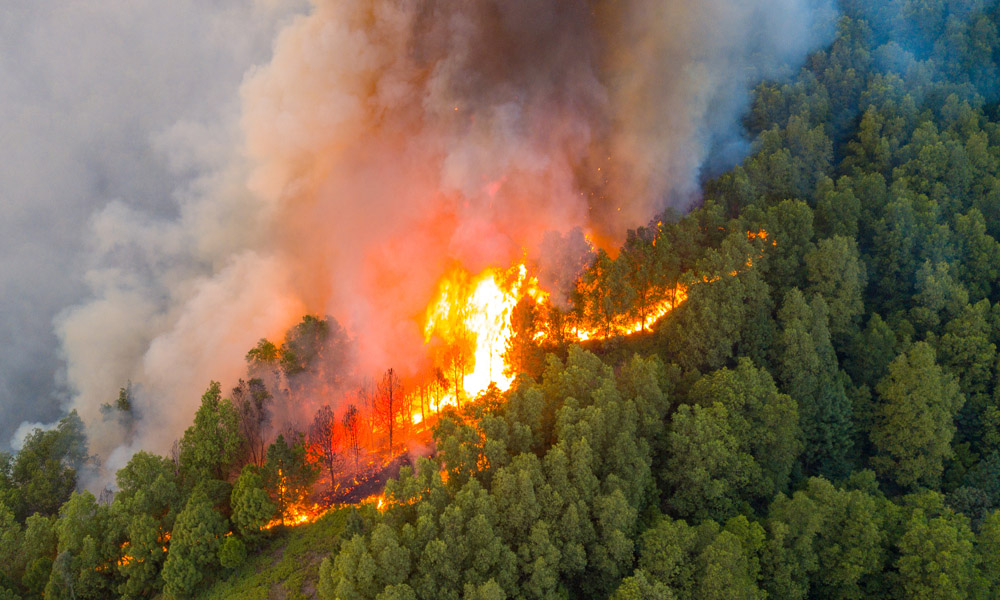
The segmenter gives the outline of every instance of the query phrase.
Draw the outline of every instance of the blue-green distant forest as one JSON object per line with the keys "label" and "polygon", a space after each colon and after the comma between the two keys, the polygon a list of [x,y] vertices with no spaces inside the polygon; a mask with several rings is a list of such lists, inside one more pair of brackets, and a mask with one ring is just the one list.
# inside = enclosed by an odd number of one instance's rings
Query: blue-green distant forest
{"label": "blue-green distant forest", "polygon": [[[88,458],[82,422],[72,413],[55,430],[34,432],[17,454],[0,454],[0,599],[316,597],[347,600],[609,598],[622,599],[1000,599],[1000,23],[1000,3],[986,0],[842,0],[836,38],[786,82],[758,84],[743,123],[752,147],[743,163],[705,182],[701,204],[685,215],[666,213],[631,233],[615,257],[600,252],[562,315],[536,314],[530,302],[519,305],[508,358],[521,375],[509,393],[490,390],[474,402],[444,414],[434,429],[434,453],[403,469],[384,489],[386,509],[344,507],[300,529],[261,529],[317,478],[300,438],[280,438],[266,448],[242,435],[233,401],[214,383],[171,458],[140,452],[117,475],[113,501],[75,490]],[[573,318],[599,326],[624,315],[641,315],[656,290],[672,289],[687,284],[688,298],[647,332],[577,346],[551,338],[542,347],[532,334],[543,319]],[[108,413],[128,416],[129,392],[125,388]],[[241,406],[252,407],[257,390],[244,383]],[[282,552],[301,552],[301,564],[279,560]],[[238,591],[265,572],[275,579]]]}

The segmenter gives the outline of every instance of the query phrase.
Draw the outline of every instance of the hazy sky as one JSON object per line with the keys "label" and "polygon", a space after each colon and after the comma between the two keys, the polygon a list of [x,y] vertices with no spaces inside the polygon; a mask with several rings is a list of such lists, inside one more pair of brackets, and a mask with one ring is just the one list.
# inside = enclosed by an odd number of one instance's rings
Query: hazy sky
{"label": "hazy sky", "polygon": [[239,115],[238,87],[247,69],[268,59],[275,33],[304,2],[292,0],[139,0],[105,1],[55,0],[4,0],[0,18],[0,291],[0,448],[23,420],[46,421],[57,417],[66,392],[53,320],[61,311],[89,295],[85,277],[95,241],[90,221],[113,202],[154,218],[170,216],[178,210],[174,194],[212,165],[212,153],[231,145]]}

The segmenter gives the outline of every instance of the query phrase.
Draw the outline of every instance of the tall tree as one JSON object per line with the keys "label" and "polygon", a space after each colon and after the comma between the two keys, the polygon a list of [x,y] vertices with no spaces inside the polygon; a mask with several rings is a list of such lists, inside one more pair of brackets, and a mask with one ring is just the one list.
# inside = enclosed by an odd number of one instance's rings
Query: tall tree
{"label": "tall tree", "polygon": [[862,295],[867,282],[866,267],[859,255],[855,242],[851,239],[836,236],[819,241],[816,247],[805,255],[807,287],[806,291],[808,295],[818,294],[822,296],[829,309],[829,328],[831,335],[844,341],[857,330],[857,322],[864,311]]}
{"label": "tall tree", "polygon": [[899,541],[899,557],[896,563],[903,592],[906,598],[954,600],[969,598],[970,587],[973,583],[974,567],[973,537],[964,518],[948,515],[936,516],[928,515],[922,508],[916,508],[905,526],[905,531]]}
{"label": "tall tree", "polygon": [[801,449],[798,413],[794,402],[787,395],[779,393],[769,374],[755,367],[746,359],[741,359],[736,370],[722,369],[700,379],[690,391],[692,405],[680,407],[674,415],[667,441],[669,452],[663,476],[671,491],[668,505],[683,516],[724,520],[748,509],[750,505],[764,503],[787,486],[792,467]]}
{"label": "tall tree", "polygon": [[355,469],[359,467],[360,445],[360,421],[359,412],[355,404],[349,404],[344,414],[342,423],[347,439],[348,446],[354,459]]}
{"label": "tall tree", "polygon": [[164,546],[178,514],[183,509],[184,497],[177,480],[174,463],[168,459],[145,452],[138,452],[115,476],[120,491],[115,495],[111,508],[114,519],[121,523],[123,539],[118,542],[121,559],[117,561],[117,568],[123,579],[118,587],[118,593],[126,598],[145,598],[159,593],[163,584],[160,574],[166,555]]}
{"label": "tall tree", "polygon": [[268,426],[271,419],[270,406],[273,398],[261,378],[253,378],[248,381],[240,380],[238,385],[232,390],[232,403],[237,415],[237,420],[243,446],[242,453],[245,461],[258,466],[262,466],[265,458],[267,443]]}
{"label": "tall tree", "polygon": [[272,519],[276,511],[276,507],[271,501],[264,487],[264,482],[257,469],[250,465],[246,465],[243,469],[232,490],[230,502],[232,510],[231,518],[235,531],[250,544],[254,545],[260,540],[264,526]]}
{"label": "tall tree", "polygon": [[403,417],[404,402],[402,385],[394,369],[389,368],[384,374],[378,385],[377,396],[375,410],[378,422],[384,429],[388,437],[388,452],[392,454],[394,447],[394,435],[398,430]]}
{"label": "tall tree", "polygon": [[168,555],[163,568],[164,591],[169,595],[181,598],[192,597],[210,578],[219,565],[218,558],[219,545],[227,529],[226,521],[214,508],[208,495],[197,489],[188,500],[183,511],[179,514],[170,541]]}
{"label": "tall tree", "polygon": [[942,473],[944,460],[952,455],[951,441],[955,432],[954,418],[964,399],[955,380],[936,363],[933,348],[925,342],[919,342],[898,357],[890,364],[888,373],[877,386],[879,401],[875,412],[876,422],[871,437],[878,454],[871,462],[880,475],[905,488],[921,485],[936,486]]}
{"label": "tall tree", "polygon": [[852,442],[852,409],[845,390],[846,375],[840,371],[827,326],[827,307],[823,297],[817,295],[809,305],[797,288],[792,288],[787,295],[778,316],[782,329],[779,339],[778,371],[783,391],[791,396],[797,403],[804,444],[802,460],[807,472],[820,474],[832,478],[845,477],[850,469],[849,454]]}
{"label": "tall tree", "polygon": [[220,384],[214,380],[202,397],[201,405],[195,415],[194,424],[186,430],[179,444],[179,454],[180,468],[190,486],[194,486],[199,481],[210,478],[223,480],[227,478],[237,458],[241,441],[239,433],[239,421],[237,413],[230,400],[222,398]]}
{"label": "tall tree", "polygon": [[319,474],[319,467],[309,462],[302,434],[295,434],[290,445],[281,434],[268,448],[264,472],[265,483],[270,491],[278,512],[284,522],[290,514],[290,510],[294,505],[302,503]]}
{"label": "tall tree", "polygon": [[342,461],[341,454],[342,438],[337,419],[330,405],[326,404],[317,410],[309,430],[308,438],[311,450],[315,453],[319,460],[327,468],[332,484]]}
{"label": "tall tree", "polygon": [[770,596],[791,599],[811,597],[846,599],[864,597],[864,583],[866,579],[880,574],[884,567],[886,536],[883,516],[879,509],[879,501],[862,490],[839,490],[823,478],[811,478],[804,489],[789,497],[779,494],[769,508],[767,526],[770,536],[763,560]]}
{"label": "tall tree", "polygon": [[67,500],[75,489],[78,471],[88,460],[86,439],[82,421],[75,410],[59,421],[57,429],[46,431],[37,428],[27,436],[21,449],[13,459],[9,472],[11,481],[18,487],[17,502],[12,508],[23,511],[18,515],[21,519],[36,512],[46,515],[55,515],[63,502]]}

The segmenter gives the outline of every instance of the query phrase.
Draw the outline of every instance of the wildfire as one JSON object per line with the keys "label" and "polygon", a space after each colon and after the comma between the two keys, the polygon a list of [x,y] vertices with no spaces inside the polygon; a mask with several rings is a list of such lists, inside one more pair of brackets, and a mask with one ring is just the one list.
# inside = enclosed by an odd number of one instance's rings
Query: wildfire
{"label": "wildfire", "polygon": [[[548,302],[549,295],[539,288],[537,278],[529,277],[524,264],[508,271],[491,268],[474,277],[462,269],[455,270],[441,280],[438,293],[426,313],[425,340],[429,343],[436,339],[457,352],[449,359],[463,376],[461,386],[469,397],[475,396],[487,388],[492,381],[501,390],[508,390],[513,380],[505,374],[503,356],[512,333],[510,321],[511,312],[521,297],[530,297],[541,306]],[[651,297],[659,299],[644,309],[642,317],[628,320],[620,316],[611,324],[576,326],[570,336],[580,342],[635,334],[646,330],[686,300],[688,293],[687,285],[679,284],[674,287],[655,290]],[[747,231],[748,240],[760,240],[773,246],[778,244],[773,239],[769,240],[767,231]],[[540,331],[535,334],[536,341],[545,341],[548,332]],[[423,420],[423,414],[413,413],[412,420],[416,425]],[[753,257],[747,257],[746,268],[753,267]],[[704,283],[715,281],[719,276],[703,278]],[[729,274],[735,276],[738,270]]]}
{"label": "wildfire", "polygon": [[276,517],[263,526],[262,529],[270,529],[279,525],[290,527],[314,522],[324,515],[327,509],[313,503],[312,505],[300,504],[292,505],[287,508],[284,517]]}
{"label": "wildfire", "polygon": [[490,268],[473,278],[463,269],[455,269],[441,281],[436,299],[426,311],[425,341],[429,343],[436,339],[455,352],[451,360],[461,374],[461,387],[470,398],[486,390],[492,382],[501,390],[508,390],[513,380],[504,374],[505,366],[503,356],[512,333],[510,322],[511,312],[521,296],[527,295],[539,303],[547,300],[547,294],[538,288],[537,279],[527,277],[527,268],[522,264],[516,268],[517,275],[512,278],[502,270]]}
{"label": "wildfire", "polygon": [[602,329],[597,327],[589,328],[576,328],[573,333],[577,341],[587,341],[595,339],[603,339],[613,336],[627,336],[644,331],[686,300],[687,296],[687,288],[679,284],[676,288],[664,294],[666,298],[654,304],[648,308],[644,317],[636,320],[612,324],[609,333],[605,333]]}

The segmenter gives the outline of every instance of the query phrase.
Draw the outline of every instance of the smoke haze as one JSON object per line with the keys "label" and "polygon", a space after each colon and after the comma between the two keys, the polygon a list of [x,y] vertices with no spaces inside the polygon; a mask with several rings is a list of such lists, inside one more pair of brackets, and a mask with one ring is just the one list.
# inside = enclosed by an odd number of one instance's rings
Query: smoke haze
{"label": "smoke haze", "polygon": [[[75,300],[85,284],[90,298],[63,313],[56,321],[74,406],[90,425],[92,445],[114,469],[138,447],[164,452],[186,427],[210,378],[231,386],[244,370],[243,356],[263,335],[275,339],[306,312],[334,315],[356,341],[359,370],[373,372],[392,365],[405,374],[422,367],[420,319],[441,276],[457,263],[474,273],[489,266],[507,267],[564,237],[570,241],[582,231],[609,245],[669,206],[683,210],[696,200],[702,167],[715,149],[741,145],[739,120],[754,82],[787,74],[832,33],[832,10],[827,0],[727,1],[635,0],[613,3],[576,1],[317,0],[309,12],[290,21],[274,39],[271,59],[246,72],[239,93],[239,132],[235,140],[203,124],[232,98],[213,98],[194,119],[168,113],[152,143],[141,139],[156,177],[104,184],[149,186],[100,194],[99,203],[80,203],[66,228],[89,222],[89,232],[75,234],[74,250],[85,241],[89,251],[61,272],[71,281],[48,313]],[[128,437],[118,424],[101,421],[99,410],[128,379],[136,383],[137,428]],[[114,120],[113,98],[96,102],[106,114],[85,120],[97,136]],[[249,30],[265,34],[283,11],[271,5],[264,14]],[[53,211],[74,197],[70,189],[51,190]],[[255,44],[244,42],[240,55],[253,64]],[[225,92],[229,71],[208,86]],[[223,36],[210,41],[220,47],[242,36]],[[136,77],[159,77],[157,64]]]}
{"label": "smoke haze", "polygon": [[[116,261],[123,277],[158,276],[141,273],[121,243],[115,256],[101,251],[122,233],[116,230],[96,232],[87,224],[101,210],[141,212],[149,225],[177,217],[176,191],[213,165],[213,154],[230,153],[227,134],[238,140],[236,90],[247,67],[267,59],[273,35],[294,9],[305,9],[304,2],[170,1],[92,2],[5,0],[0,21],[0,156],[0,290],[0,448],[23,420],[46,421],[57,419],[70,398],[53,319],[61,310],[86,299],[92,278],[112,277],[87,270]],[[116,327],[124,332],[147,325],[128,320],[137,311],[121,301]],[[136,348],[118,348],[101,368],[109,380],[126,369],[110,362]]]}

